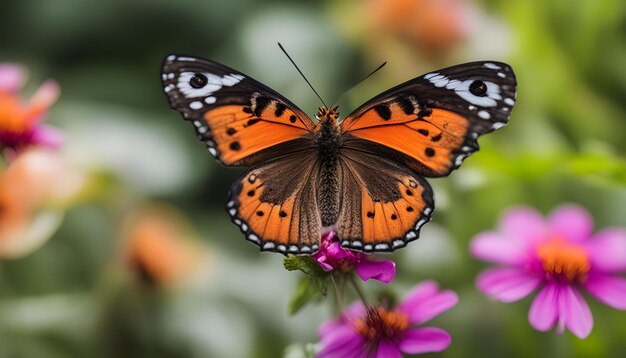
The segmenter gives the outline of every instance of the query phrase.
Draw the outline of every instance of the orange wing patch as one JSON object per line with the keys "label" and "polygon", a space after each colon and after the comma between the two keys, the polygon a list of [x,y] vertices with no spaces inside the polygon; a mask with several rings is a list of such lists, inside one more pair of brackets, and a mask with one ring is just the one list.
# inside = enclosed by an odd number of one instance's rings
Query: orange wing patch
{"label": "orange wing patch", "polygon": [[372,107],[358,116],[346,118],[342,125],[342,132],[353,131],[366,128],[393,125],[409,122],[415,120],[420,110],[418,103],[414,97],[408,97],[400,100],[382,103]]}
{"label": "orange wing patch", "polygon": [[255,233],[265,241],[271,241],[276,243],[276,245],[285,245],[296,244],[298,233],[298,227],[297,222],[292,222],[294,207],[295,196],[291,196],[285,202],[278,204],[263,202],[260,199],[266,188],[258,178],[253,184],[248,180],[244,181],[241,191],[238,196],[239,208],[239,216],[243,222],[247,222],[251,231]]}
{"label": "orange wing patch", "polygon": [[[395,110],[391,112],[390,119],[386,121],[378,119],[378,124],[367,126],[362,125],[360,119],[351,126],[349,132],[353,136],[380,144],[402,153],[416,160],[431,170],[434,175],[446,175],[455,164],[459,150],[470,149],[464,148],[465,138],[470,122],[465,118],[452,112],[441,109],[434,109],[426,116],[408,115],[403,112],[399,113]],[[368,122],[376,121],[375,114],[369,113],[375,110],[369,110],[363,115],[369,115],[364,119]]]}
{"label": "orange wing patch", "polygon": [[[425,188],[417,183],[413,178],[405,177],[397,186],[401,193],[402,197],[396,201],[390,202],[375,201],[367,191],[363,191],[361,196],[362,206],[361,218],[363,230],[362,242],[364,251],[388,251],[405,246],[407,242],[418,237],[414,231],[427,221],[427,219],[420,223],[420,217],[425,214],[429,216],[428,204],[423,197]],[[344,246],[354,247],[358,240],[341,244]]]}
{"label": "orange wing patch", "polygon": [[309,133],[309,129],[301,119],[290,109],[280,102],[275,101],[269,103],[262,108],[258,107],[248,107],[240,105],[226,105],[210,110],[204,114],[204,120],[207,124],[212,137],[213,143],[216,147],[215,155],[226,165],[236,165],[243,159],[271,146],[298,138]]}

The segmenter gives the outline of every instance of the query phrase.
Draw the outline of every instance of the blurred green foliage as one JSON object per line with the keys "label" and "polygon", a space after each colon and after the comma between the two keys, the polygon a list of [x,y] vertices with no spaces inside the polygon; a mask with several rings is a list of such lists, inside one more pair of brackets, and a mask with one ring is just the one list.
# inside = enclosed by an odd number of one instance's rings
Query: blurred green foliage
{"label": "blurred green foliage", "polygon": [[[437,67],[489,57],[511,63],[518,76],[518,101],[508,126],[480,140],[482,149],[449,177],[433,180],[437,209],[433,222],[424,228],[421,239],[393,255],[399,270],[392,287],[367,282],[368,293],[391,289],[402,292],[427,277],[459,292],[461,304],[432,323],[449,331],[454,341],[442,357],[622,357],[626,351],[626,315],[590,300],[595,323],[591,336],[583,342],[568,334],[534,332],[526,320],[530,299],[509,305],[493,302],[478,294],[473,278],[485,266],[470,257],[466,247],[474,234],[493,227],[504,209],[517,205],[531,205],[544,212],[563,202],[581,203],[593,213],[597,227],[626,226],[626,2],[618,0],[529,0],[465,2],[472,29],[464,40],[447,53],[429,57],[415,44],[390,39],[385,44],[362,29],[369,22],[366,1],[167,1],[26,0],[0,2],[0,61],[27,65],[35,82],[52,77],[62,86],[62,97],[48,118],[66,134],[65,152],[93,174],[93,185],[88,196],[68,212],[61,228],[45,246],[26,257],[0,263],[0,357],[78,357],[141,356],[170,357],[278,357],[289,344],[315,342],[317,326],[332,315],[331,305],[307,306],[296,316],[288,317],[288,301],[300,277],[283,269],[281,255],[261,254],[245,240],[222,209],[231,184],[242,171],[217,166],[178,115],[170,111],[160,85],[160,63],[168,53],[187,53],[211,58],[247,73],[287,96],[311,115],[318,105],[315,97],[276,47],[278,40],[284,44],[324,98],[332,98],[385,58],[389,66],[348,94],[340,103],[344,114],[388,87]],[[147,201],[166,202],[182,210],[211,254],[212,269],[191,287],[171,289],[143,283],[122,257],[124,220],[130,212]],[[298,346],[291,346],[289,356],[298,355]]]}

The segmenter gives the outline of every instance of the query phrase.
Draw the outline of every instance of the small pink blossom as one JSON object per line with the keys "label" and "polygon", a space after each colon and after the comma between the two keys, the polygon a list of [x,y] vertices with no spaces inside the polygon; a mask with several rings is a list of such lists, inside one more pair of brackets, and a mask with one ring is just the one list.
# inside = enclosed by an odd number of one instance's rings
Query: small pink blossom
{"label": "small pink blossom", "polygon": [[56,82],[50,80],[42,84],[27,104],[19,96],[18,92],[23,85],[27,75],[26,70],[16,65],[6,64],[0,64],[0,146],[15,151],[19,151],[31,145],[35,145],[47,147],[58,147],[62,141],[61,133],[55,128],[40,124],[49,108],[57,99],[59,95],[59,87]]}
{"label": "small pink blossom", "polygon": [[332,231],[322,235],[321,246],[319,250],[312,256],[325,271],[337,270],[346,271],[354,270],[364,282],[372,278],[387,284],[393,280],[396,272],[396,267],[394,262],[390,260],[376,261],[378,260],[371,260],[369,255],[363,253],[342,248],[336,238],[336,233]]}
{"label": "small pink blossom", "polygon": [[402,353],[411,354],[418,354],[443,351],[451,344],[451,336],[442,329],[431,327],[414,327],[424,323],[455,306],[458,301],[457,294],[449,290],[439,291],[437,283],[430,281],[425,281],[414,288],[397,307],[392,310],[382,307],[371,306],[367,308],[361,303],[354,304],[339,318],[325,322],[319,329],[320,341],[320,350],[316,358],[364,357],[377,358],[402,357]]}
{"label": "small pink blossom", "polygon": [[607,228],[593,235],[593,221],[586,209],[573,205],[565,205],[556,209],[546,220],[532,208],[520,208],[509,211],[502,217],[498,231],[482,232],[471,241],[470,250],[475,257],[499,265],[481,273],[477,279],[477,286],[483,293],[503,302],[514,302],[541,288],[531,305],[528,318],[531,326],[540,331],[548,331],[556,325],[559,334],[566,328],[579,338],[584,338],[589,335],[593,326],[593,316],[579,289],[584,290],[602,302],[616,309],[626,310],[626,279],[619,275],[626,272],[626,230],[619,228]]}

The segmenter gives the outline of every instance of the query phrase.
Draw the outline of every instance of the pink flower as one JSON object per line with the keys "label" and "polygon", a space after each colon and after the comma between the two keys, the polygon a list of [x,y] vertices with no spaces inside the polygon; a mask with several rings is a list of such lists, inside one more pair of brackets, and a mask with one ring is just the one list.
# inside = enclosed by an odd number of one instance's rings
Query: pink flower
{"label": "pink flower", "polygon": [[0,147],[8,148],[14,151],[19,150],[31,145],[37,145],[47,147],[56,147],[60,145],[62,140],[59,132],[55,128],[40,124],[49,108],[56,100],[59,94],[59,88],[56,82],[48,81],[41,85],[27,104],[17,95],[27,76],[26,71],[19,66],[8,64],[0,64]]}
{"label": "pink flower", "polygon": [[470,249],[475,257],[498,264],[497,268],[488,269],[478,276],[477,285],[482,292],[502,302],[513,302],[531,294],[536,288],[541,288],[529,310],[529,322],[538,331],[547,331],[556,325],[560,334],[566,327],[579,338],[588,337],[593,325],[593,318],[586,302],[579,290],[583,289],[602,302],[618,310],[626,310],[626,279],[617,275],[626,272],[626,230],[615,228],[605,229],[592,236],[593,221],[586,210],[573,204],[558,207],[546,220],[531,208],[520,208],[509,211],[501,220],[499,231],[481,233],[473,239]]}
{"label": "pink flower", "polygon": [[350,357],[387,358],[402,357],[402,353],[417,354],[443,351],[451,344],[451,336],[442,329],[431,327],[415,328],[411,326],[422,324],[456,305],[459,297],[451,290],[439,291],[436,283],[432,281],[425,281],[414,288],[394,310],[373,306],[367,309],[360,303],[353,304],[339,319],[327,321],[319,329],[321,349],[316,358],[329,358]]}
{"label": "pink flower", "polygon": [[319,250],[312,256],[325,271],[330,271],[335,269],[346,272],[355,270],[359,276],[364,281],[374,279],[387,284],[393,280],[396,272],[396,267],[394,262],[390,260],[378,261],[369,259],[370,256],[363,253],[342,248],[336,238],[336,233],[332,231],[322,235],[321,246]]}

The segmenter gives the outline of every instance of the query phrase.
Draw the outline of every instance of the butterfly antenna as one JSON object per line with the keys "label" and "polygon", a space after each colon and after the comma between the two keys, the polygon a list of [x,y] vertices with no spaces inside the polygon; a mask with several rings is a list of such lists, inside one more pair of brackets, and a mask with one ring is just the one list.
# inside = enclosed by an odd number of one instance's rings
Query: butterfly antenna
{"label": "butterfly antenna", "polygon": [[330,107],[332,108],[333,106],[343,95],[357,86],[371,76],[387,64],[387,62],[385,61],[375,69],[362,79],[352,86],[346,90],[341,93],[337,98],[337,99],[333,101]]}
{"label": "butterfly antenna", "polygon": [[283,46],[279,42],[278,45],[280,48],[288,58],[306,82],[317,96],[325,107],[328,108],[328,107],[317,92],[309,81],[298,67],[294,61],[286,51]]}

